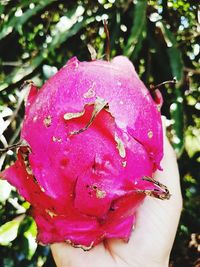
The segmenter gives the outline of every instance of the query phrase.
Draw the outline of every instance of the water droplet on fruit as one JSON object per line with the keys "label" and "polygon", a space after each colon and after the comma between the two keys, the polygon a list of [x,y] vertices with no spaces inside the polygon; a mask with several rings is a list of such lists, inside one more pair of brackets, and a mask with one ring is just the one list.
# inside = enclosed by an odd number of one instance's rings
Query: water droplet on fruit
{"label": "water droplet on fruit", "polygon": [[122,164],[122,165],[125,169],[127,162],[125,161],[123,161]]}
{"label": "water droplet on fruit", "polygon": [[88,91],[84,93],[83,96],[85,98],[93,98],[95,95],[96,94],[94,89],[95,87],[95,82],[93,82],[92,86],[87,90]]}
{"label": "water droplet on fruit", "polygon": [[153,136],[153,132],[151,131],[148,132],[148,137],[151,139]]}
{"label": "water droplet on fruit", "polygon": [[118,81],[117,84],[119,86],[121,86],[122,83]]}
{"label": "water droplet on fruit", "polygon": [[62,142],[62,139],[58,137],[53,136],[52,138],[53,142],[58,142],[58,143]]}
{"label": "water droplet on fruit", "polygon": [[49,115],[46,117],[45,118],[43,121],[43,122],[46,127],[50,127],[52,122],[52,119],[50,115]]}
{"label": "water droplet on fruit", "polygon": [[36,122],[38,118],[37,115],[33,117],[33,122]]}

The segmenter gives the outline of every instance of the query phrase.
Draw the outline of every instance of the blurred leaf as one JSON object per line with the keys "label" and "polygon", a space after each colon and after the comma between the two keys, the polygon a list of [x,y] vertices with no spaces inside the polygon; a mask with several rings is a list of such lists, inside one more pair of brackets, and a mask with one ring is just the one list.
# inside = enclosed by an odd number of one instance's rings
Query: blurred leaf
{"label": "blurred leaf", "polygon": [[5,9],[5,7],[4,6],[0,4],[0,15],[3,14],[3,13]]}
{"label": "blurred leaf", "polygon": [[58,71],[56,67],[55,66],[43,65],[42,70],[43,68],[43,72],[45,79],[48,79],[52,76]]}
{"label": "blurred leaf", "polygon": [[173,142],[172,144],[176,152],[178,157],[180,157],[181,153],[183,152],[184,146],[184,117],[183,106],[182,102],[179,102],[178,98],[182,99],[181,90],[180,88],[176,88],[176,91],[175,100],[172,105],[174,105],[175,108],[171,109],[171,118],[172,118],[174,122],[172,126],[173,126],[173,132],[174,130],[172,141]]}
{"label": "blurred leaf", "polygon": [[[21,30],[23,24],[27,22],[30,18],[36,14],[41,10],[54,1],[56,0],[50,0],[46,1],[39,1],[32,9],[28,8],[28,10],[23,13],[19,16],[17,16],[14,14],[13,13],[3,25],[2,29],[0,33],[0,40],[5,37],[14,30]],[[21,6],[20,9],[21,11]],[[17,10],[16,11],[17,13]]]}
{"label": "blurred leaf", "polygon": [[183,82],[183,67],[184,67],[181,53],[178,47],[176,39],[172,32],[169,30],[163,22],[159,22],[158,25],[159,25],[164,37],[167,47],[167,51],[169,58],[169,63],[170,61],[172,75],[176,78],[178,82],[175,88],[174,95],[173,107],[175,107],[171,109],[171,117],[174,121],[173,127],[174,131],[174,135],[172,140],[173,144],[173,146],[179,157],[180,157],[184,147],[184,120],[183,113],[184,115],[183,108],[183,94],[182,90]]}
{"label": "blurred leaf", "polygon": [[[85,20],[81,22],[77,22],[75,19],[72,26],[65,32],[63,32],[57,31],[56,35],[53,38],[51,42],[48,46],[48,48],[44,49],[34,58],[23,66],[17,68],[7,77],[5,79],[0,85],[0,91],[1,91],[7,88],[10,84],[14,84],[20,81],[33,72],[47,57],[50,51],[53,51],[64,42],[69,38],[74,35],[88,22],[86,17],[86,19]],[[75,11],[72,15],[72,16],[76,13],[76,9]],[[26,64],[27,65],[29,66],[27,68]]]}
{"label": "blurred leaf", "polygon": [[179,83],[183,78],[183,67],[184,67],[181,53],[179,49],[178,50],[178,45],[175,37],[173,33],[168,29],[164,23],[160,22],[157,24],[159,25],[164,37],[165,41],[167,45],[167,51],[170,61],[171,68],[173,77],[175,77]]}
{"label": "blurred leaf", "polygon": [[24,203],[23,201],[22,207],[24,207],[27,211],[30,207],[30,203],[26,201]]}
{"label": "blurred leaf", "polygon": [[[126,45],[124,48],[124,55],[130,57],[134,50],[137,43],[139,42],[141,43],[142,36],[142,32],[144,28],[146,21],[146,15],[147,1],[145,0],[138,0],[134,10],[133,17],[133,25],[131,31],[130,36]],[[140,45],[138,48],[141,47]],[[138,51],[140,50],[138,49],[137,49]]]}
{"label": "blurred leaf", "polygon": [[117,11],[114,17],[110,27],[112,28],[112,33],[110,37],[110,44],[111,50],[115,48],[116,39],[117,41],[118,39],[118,38],[120,31],[121,18],[121,14],[118,12]]}
{"label": "blurred leaf", "polygon": [[15,267],[14,264],[15,264],[13,259],[9,258],[5,258],[4,260],[3,258],[3,267]]}
{"label": "blurred leaf", "polygon": [[28,259],[31,260],[31,259],[35,253],[35,252],[37,248],[37,244],[36,240],[37,230],[36,224],[33,219],[31,219],[31,223],[30,226],[27,231],[24,232],[24,235],[28,242]]}
{"label": "blurred leaf", "polygon": [[199,150],[200,152],[200,129],[196,129],[196,132],[199,133],[195,135],[191,133],[187,133],[185,139],[185,147],[187,151],[189,156],[191,157],[195,156],[193,155],[198,152]]}
{"label": "blurred leaf", "polygon": [[5,201],[9,198],[11,190],[12,190],[12,187],[7,181],[3,180],[0,179],[0,202],[4,202]]}
{"label": "blurred leaf", "polygon": [[1,245],[6,246],[17,237],[18,229],[22,219],[25,217],[23,216],[19,216],[19,217],[2,225],[0,228],[0,243]]}
{"label": "blurred leaf", "polygon": [[147,29],[145,24],[144,23],[142,30],[141,28],[141,33],[138,39],[136,44],[135,45],[134,49],[131,56],[129,57],[133,60],[131,61],[135,61],[138,57],[139,53],[142,48],[142,45],[144,40],[146,36],[146,31]]}

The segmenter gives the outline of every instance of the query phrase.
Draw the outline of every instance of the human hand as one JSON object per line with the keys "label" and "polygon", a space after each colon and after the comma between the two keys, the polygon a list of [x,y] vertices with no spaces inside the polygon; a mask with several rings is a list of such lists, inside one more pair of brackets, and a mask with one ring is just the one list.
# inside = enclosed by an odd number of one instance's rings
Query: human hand
{"label": "human hand", "polygon": [[85,252],[78,248],[74,248],[68,244],[64,243],[56,243],[51,246],[52,253],[55,261],[58,267],[133,267],[163,267],[168,266],[170,254],[176,233],[182,207],[182,201],[179,178],[179,174],[175,154],[166,137],[164,137],[164,156],[161,163],[163,171],[157,171],[155,174],[155,179],[167,186],[171,194],[171,198],[168,200],[161,200],[152,198],[147,196],[137,213],[135,229],[128,243],[121,240],[117,240],[113,239],[107,240],[96,246],[92,250]]}

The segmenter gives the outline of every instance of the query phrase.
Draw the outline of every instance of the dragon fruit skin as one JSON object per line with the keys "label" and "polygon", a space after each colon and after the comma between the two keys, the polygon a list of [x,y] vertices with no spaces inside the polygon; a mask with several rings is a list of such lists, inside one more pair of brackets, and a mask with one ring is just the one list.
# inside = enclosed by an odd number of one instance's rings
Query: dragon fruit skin
{"label": "dragon fruit skin", "polygon": [[38,229],[38,241],[44,244],[67,241],[75,246],[90,248],[105,239],[116,238],[129,239],[135,220],[135,212],[145,197],[145,193],[162,196],[163,190],[155,184],[142,178],[147,177],[152,177],[153,172],[159,168],[163,153],[162,127],[160,114],[154,101],[146,88],[139,78],[131,62],[123,56],[117,56],[110,62],[100,60],[88,62],[79,62],[75,57],[69,60],[62,69],[45,83],[39,91],[32,83],[26,106],[25,118],[21,134],[21,139],[26,141],[30,147],[23,146],[18,149],[18,160],[1,175],[17,188],[20,194],[31,203],[31,212],[36,221]]}

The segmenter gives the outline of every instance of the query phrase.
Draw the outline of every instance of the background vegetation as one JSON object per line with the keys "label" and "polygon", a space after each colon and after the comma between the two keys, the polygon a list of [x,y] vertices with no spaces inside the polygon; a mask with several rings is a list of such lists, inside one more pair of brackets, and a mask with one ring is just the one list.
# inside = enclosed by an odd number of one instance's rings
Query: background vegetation
{"label": "background vegetation", "polygon": [[[88,43],[96,49],[98,58],[105,58],[105,37],[102,20],[107,18],[110,35],[111,57],[121,54],[128,56],[134,64],[141,78],[147,86],[176,78],[178,84],[162,86],[161,90],[164,98],[162,112],[167,118],[168,134],[177,153],[181,176],[182,191],[184,200],[184,207],[176,239],[171,256],[171,266],[200,266],[199,254],[200,250],[200,197],[198,192],[200,185],[200,171],[198,167],[200,160],[200,93],[199,83],[200,77],[200,22],[197,0],[102,0],[95,1],[85,0],[72,1],[68,0],[0,0],[0,144],[2,148],[17,142],[24,113],[23,102],[26,92],[21,86],[26,79],[33,80],[39,87],[64,64],[68,59],[75,55],[81,60],[90,60],[90,54],[87,48]],[[0,267],[15,267],[54,266],[48,247],[43,247],[35,243],[36,227],[34,221],[28,214],[29,203],[25,202],[18,194],[14,188],[4,181],[0,181]],[[0,155],[0,167],[4,168],[13,162],[15,156],[14,152],[9,151]]]}

